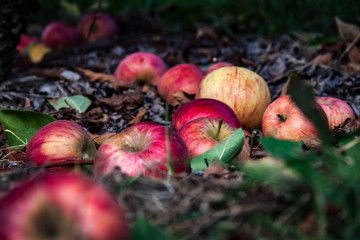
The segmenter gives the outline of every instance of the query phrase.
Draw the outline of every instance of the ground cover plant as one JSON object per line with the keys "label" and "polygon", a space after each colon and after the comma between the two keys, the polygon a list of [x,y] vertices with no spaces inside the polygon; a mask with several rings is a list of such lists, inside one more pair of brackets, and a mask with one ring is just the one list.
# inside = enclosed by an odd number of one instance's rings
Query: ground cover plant
{"label": "ground cover plant", "polygon": [[[54,19],[46,21],[40,15],[30,17],[26,34],[32,37],[22,37],[10,73],[0,81],[0,239],[49,239],[54,238],[75,239],[357,239],[360,234],[360,191],[359,187],[360,149],[359,129],[360,99],[360,31],[356,13],[347,19],[341,17],[344,12],[356,10],[356,3],[352,8],[338,7],[336,1],[329,1],[329,8],[323,9],[324,33],[331,33],[332,38],[312,38],[316,35],[282,30],[318,30],[315,23],[297,29],[298,15],[288,16],[281,9],[287,6],[286,1],[250,5],[240,1],[250,12],[242,20],[247,29],[239,27],[221,14],[210,17],[204,15],[221,6],[211,0],[195,19],[189,18],[174,24],[176,18],[187,9],[190,16],[202,1],[175,3],[171,1],[135,1],[117,8],[118,1],[95,1],[91,6],[83,1],[74,2],[62,1],[49,6],[62,11],[53,11]],[[232,91],[240,89],[249,108],[251,103],[267,106],[286,94],[317,131],[294,142],[264,132],[264,123],[259,124],[262,113],[244,125],[238,115],[250,115],[218,102],[233,94],[218,94],[227,87],[230,78]],[[95,10],[103,3],[101,11],[115,20],[118,28],[113,35],[91,41],[86,34],[80,37],[70,29],[82,28],[75,24],[90,9]],[[52,20],[61,20],[71,27],[63,28],[73,43],[49,47],[41,38],[41,33]],[[199,90],[193,87],[198,78],[217,79],[223,71],[227,77],[207,105],[196,107],[199,101]],[[334,97],[343,101],[351,112],[344,110],[341,123],[331,126],[340,113],[333,116],[318,105],[318,96]],[[172,77],[171,94],[159,92],[159,75]],[[251,19],[257,23],[269,18],[270,23],[252,35]],[[191,63],[191,70],[173,74],[166,74],[172,67]],[[227,62],[232,66],[208,72],[209,67],[218,62]],[[258,85],[269,97],[246,93]],[[245,87],[238,73],[252,71]],[[280,125],[293,116],[275,113]],[[195,144],[196,157],[189,145],[198,136],[204,138]],[[224,1],[222,11],[230,8],[230,2]],[[130,59],[121,70],[117,70],[124,59]],[[213,137],[210,148],[202,143]],[[48,2],[38,1],[45,10]],[[122,151],[128,154],[123,165]],[[254,13],[260,5],[262,10],[258,15]],[[288,126],[287,132],[298,134]],[[303,17],[314,14],[310,10]]]}

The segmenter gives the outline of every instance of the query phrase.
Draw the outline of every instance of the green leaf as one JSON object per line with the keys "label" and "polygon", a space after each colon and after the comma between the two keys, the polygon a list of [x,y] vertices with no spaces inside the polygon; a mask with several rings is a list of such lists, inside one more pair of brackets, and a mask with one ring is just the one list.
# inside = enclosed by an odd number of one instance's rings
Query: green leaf
{"label": "green leaf", "polygon": [[49,102],[57,111],[62,108],[67,108],[71,107],[73,108],[80,113],[86,112],[86,111],[91,104],[91,102],[88,98],[81,95],[75,95],[77,96],[64,97],[57,99],[53,100],[49,100]]}
{"label": "green leaf", "polygon": [[304,114],[307,117],[313,122],[317,130],[318,130],[320,139],[323,144],[327,146],[331,145],[334,141],[330,133],[326,116],[319,109],[319,105],[316,104],[315,98],[312,87],[304,82],[298,74],[292,75],[290,83],[288,88],[290,96],[295,103]]}
{"label": "green leaf", "polygon": [[241,152],[243,145],[245,141],[245,135],[243,130],[240,128],[235,130],[233,134],[226,140],[220,144],[210,149],[204,153],[196,157],[191,160],[191,167],[193,172],[198,171],[204,171],[207,167],[207,162],[210,164],[212,160],[217,159],[229,165],[232,164],[233,159]]}
{"label": "green leaf", "polygon": [[261,138],[261,143],[265,150],[272,155],[277,158],[282,158],[286,159],[291,158],[297,158],[299,157],[299,153],[303,152],[302,148],[302,144],[301,142],[297,142],[286,140],[281,140],[271,137],[263,138],[265,137]]}
{"label": "green leaf", "polygon": [[286,166],[286,164],[281,160],[276,159],[271,157],[267,157],[256,161],[250,161],[244,164],[242,168],[253,181],[258,182],[262,182],[269,186],[276,189],[281,192],[286,193],[290,193],[295,194],[300,193],[299,189],[302,189],[304,183],[303,183],[302,179],[299,174],[290,167]]}
{"label": "green leaf", "polygon": [[174,240],[175,238],[168,236],[164,231],[150,223],[144,216],[140,216],[135,223],[132,232],[132,239],[153,239],[170,240]]}
{"label": "green leaf", "polygon": [[10,147],[18,146],[28,142],[37,131],[41,128],[47,124],[56,120],[55,118],[49,115],[37,112],[31,111],[27,111],[4,109],[0,109],[0,120],[4,129],[6,137],[6,144]]}

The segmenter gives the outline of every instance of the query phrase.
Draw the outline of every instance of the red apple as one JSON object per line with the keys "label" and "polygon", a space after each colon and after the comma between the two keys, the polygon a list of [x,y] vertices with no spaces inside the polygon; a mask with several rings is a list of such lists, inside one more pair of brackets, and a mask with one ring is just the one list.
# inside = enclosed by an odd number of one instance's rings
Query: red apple
{"label": "red apple", "polygon": [[129,228],[126,222],[124,211],[112,195],[95,182],[88,178],[82,175],[59,172],[57,173],[40,175],[22,183],[4,195],[0,200],[0,239],[5,240],[54,239],[84,239],[101,240],[124,239],[129,236]]}
{"label": "red apple", "polygon": [[318,138],[318,133],[314,125],[301,111],[291,99],[290,95],[285,95],[280,97],[271,103],[266,110],[263,116],[262,123],[262,129],[264,137],[268,137],[270,136],[278,139],[285,140],[299,141],[304,139],[304,137],[311,137]]}
{"label": "red apple", "polygon": [[46,125],[42,128],[32,137],[27,146],[26,153],[26,161],[27,166],[45,166],[51,163],[61,163],[67,160],[93,160],[96,152],[96,148],[92,139],[86,131],[78,124],[74,122],[66,120],[57,120]]}
{"label": "red apple", "polygon": [[184,125],[188,122],[195,119],[203,117],[213,117],[218,119],[223,117],[224,122],[229,124],[236,128],[242,127],[234,112],[229,106],[222,102],[215,99],[203,98],[201,99],[195,99],[188,102],[182,105],[178,108],[174,114],[172,121],[173,126],[175,131],[177,131]]}
{"label": "red apple", "polygon": [[[217,134],[219,127],[219,119],[211,117],[204,117],[195,119],[185,124],[178,132],[186,144],[190,152],[192,158],[202,154],[208,150],[223,142],[230,137],[236,128],[225,122],[222,123],[220,129],[219,133]],[[245,141],[243,148],[240,154],[235,158],[235,162],[240,163],[244,163],[249,159],[250,155],[250,147],[248,141]]]}
{"label": "red apple", "polygon": [[[92,31],[90,35],[89,40],[106,39],[110,39],[116,37],[118,34],[118,29],[116,21],[110,16],[108,14],[101,12],[99,12],[96,16],[96,18]],[[95,12],[91,12],[86,14],[80,19],[78,26],[78,29],[83,39],[86,39],[89,33],[90,28],[94,17],[95,17]]]}
{"label": "red apple", "polygon": [[39,39],[35,37],[24,34],[22,34],[20,38],[20,43],[17,45],[16,50],[19,52],[21,52],[30,45],[37,43],[39,43]]}
{"label": "red apple", "polygon": [[245,129],[250,130],[261,126],[261,122],[263,114],[270,101],[270,93],[267,84],[263,78],[254,72],[245,68],[239,67],[222,67],[207,74],[201,82],[196,94],[196,98],[211,98],[219,100],[230,106],[234,111],[238,119]]}
{"label": "red apple", "polygon": [[181,90],[190,95],[195,94],[200,83],[204,76],[204,74],[200,68],[193,64],[185,63],[183,64],[179,64],[167,70],[162,76],[158,84],[158,90],[161,96],[172,105],[176,105],[177,101],[171,95],[177,91]]}
{"label": "red apple", "polygon": [[143,84],[145,83],[150,84],[157,85],[162,75],[166,70],[166,65],[162,59],[156,55],[151,53],[141,52],[137,52],[129,55],[120,62],[115,72],[115,77],[120,81],[125,83],[136,82]]}
{"label": "red apple", "polygon": [[80,39],[80,35],[79,34],[75,28],[71,26],[69,26],[62,22],[57,21],[51,23],[47,25],[42,33],[42,42],[46,45],[52,48],[56,48],[67,47],[72,46],[78,43]]}
{"label": "red apple", "polygon": [[207,69],[205,73],[207,74],[217,69],[224,67],[228,67],[235,66],[234,64],[227,62],[217,62],[212,64],[211,64]]}
{"label": "red apple", "polygon": [[[166,143],[167,139],[166,134],[170,133],[170,129],[164,126],[150,122],[141,122],[125,129],[119,133],[111,137],[101,144],[96,154],[94,162],[94,173],[97,178],[110,172],[119,166],[120,171],[130,176],[142,174],[146,176],[150,176],[160,178],[167,176],[168,170],[167,144]],[[169,146],[175,173],[180,174],[190,172],[190,154],[184,142],[176,132],[171,132],[171,136]]]}
{"label": "red apple", "polygon": [[340,99],[332,97],[316,97],[316,102],[321,106],[325,113],[328,120],[329,126],[330,129],[334,129],[335,126],[338,126],[343,123],[346,119],[355,119],[356,117],[354,112],[352,108],[344,101]]}

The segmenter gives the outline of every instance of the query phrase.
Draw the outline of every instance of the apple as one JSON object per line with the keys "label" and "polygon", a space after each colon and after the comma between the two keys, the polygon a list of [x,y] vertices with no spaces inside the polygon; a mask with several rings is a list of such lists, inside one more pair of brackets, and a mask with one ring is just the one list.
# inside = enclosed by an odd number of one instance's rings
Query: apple
{"label": "apple", "polygon": [[94,176],[100,177],[112,171],[116,168],[120,168],[120,171],[130,176],[142,175],[160,178],[166,177],[168,173],[167,139],[166,134],[170,133],[171,137],[169,141],[169,146],[175,173],[182,174],[190,172],[190,156],[189,151],[186,145],[179,135],[175,132],[171,132],[169,128],[152,122],[141,122],[125,129],[119,133],[112,136],[101,144],[96,154],[94,162]]}
{"label": "apple", "polygon": [[188,122],[195,119],[203,117],[213,117],[218,119],[223,117],[224,122],[229,124],[236,128],[240,128],[242,126],[233,110],[226,104],[218,100],[214,99],[207,98],[195,99],[188,102],[180,106],[175,112],[172,119],[172,124],[176,132],[184,125]]}
{"label": "apple", "polygon": [[[236,128],[225,122],[220,123],[221,120],[211,117],[201,117],[193,120],[185,124],[178,132],[179,134],[186,144],[188,148],[192,158],[202,154],[208,150],[223,142],[230,137]],[[245,141],[242,150],[238,156],[233,160],[238,163],[242,163],[247,162],[250,156],[250,147],[248,141]]]}
{"label": "apple", "polygon": [[126,221],[123,209],[111,194],[96,182],[83,175],[60,172],[55,173],[39,175],[29,180],[24,181],[8,192],[0,199],[0,239],[4,240],[53,239],[87,239],[98,240],[127,239],[130,231]]}
{"label": "apple", "polygon": [[207,68],[207,69],[205,73],[207,74],[213,71],[222,67],[226,67],[235,66],[235,65],[229,62],[217,62],[212,64]]}
{"label": "apple", "polygon": [[314,125],[301,111],[291,99],[290,95],[283,95],[271,103],[267,108],[263,116],[262,121],[262,129],[264,137],[273,137],[278,139],[285,140],[299,141],[305,138],[318,138],[318,133]]}
{"label": "apple", "polygon": [[36,37],[24,34],[21,34],[20,39],[20,43],[17,45],[16,50],[21,53],[24,49],[33,44],[39,43],[39,39]]}
{"label": "apple", "polygon": [[222,67],[207,74],[201,82],[196,94],[196,98],[211,98],[219,100],[230,106],[234,111],[238,119],[245,129],[250,130],[261,126],[262,117],[265,110],[270,103],[270,94],[268,86],[264,79],[254,72],[245,68],[233,66],[235,67]]}
{"label": "apple", "polygon": [[[89,38],[90,41],[100,39],[110,39],[115,38],[118,34],[118,27],[116,21],[109,15],[103,12],[99,12],[96,16],[96,19]],[[79,32],[80,32],[83,39],[87,39],[91,25],[96,13],[95,12],[91,12],[82,16],[82,17],[79,22],[77,27]]]}
{"label": "apple", "polygon": [[27,146],[26,153],[26,164],[28,167],[35,166],[45,166],[51,163],[61,163],[67,160],[93,160],[95,156],[96,150],[93,140],[87,132],[78,124],[72,121],[66,120],[57,120],[46,125],[39,130],[30,140]]}
{"label": "apple", "polygon": [[115,72],[115,76],[120,82],[127,83],[136,82],[142,84],[146,84],[144,83],[150,84],[157,85],[162,75],[166,70],[166,65],[162,59],[156,55],[152,53],[142,52],[137,52],[132,54],[131,54],[124,58],[119,64]]}
{"label": "apple", "polygon": [[43,31],[42,34],[41,38],[43,43],[48,46],[52,48],[59,48],[72,46],[80,42],[80,36],[75,27],[66,25],[65,23],[59,21],[55,21],[48,24]]}
{"label": "apple", "polygon": [[158,90],[161,96],[173,106],[177,104],[176,98],[173,98],[172,94],[180,90],[188,94],[193,95],[195,94],[200,83],[204,76],[204,74],[201,69],[197,66],[193,64],[187,63],[182,63],[184,64],[179,64],[167,70],[162,76],[158,84]]}
{"label": "apple", "polygon": [[344,101],[340,99],[333,97],[327,97],[323,96],[321,97],[316,97],[316,102],[321,106],[325,113],[328,120],[330,130],[331,129],[333,129],[343,123],[347,118],[354,120],[356,117],[354,112],[352,108]]}

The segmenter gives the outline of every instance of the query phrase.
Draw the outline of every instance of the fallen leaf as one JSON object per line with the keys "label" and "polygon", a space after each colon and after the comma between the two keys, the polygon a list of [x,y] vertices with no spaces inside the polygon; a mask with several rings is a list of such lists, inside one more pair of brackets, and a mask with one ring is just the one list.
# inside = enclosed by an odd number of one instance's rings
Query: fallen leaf
{"label": "fallen leaf", "polygon": [[216,159],[214,159],[212,163],[208,166],[204,172],[203,178],[207,178],[210,176],[215,176],[220,177],[229,174],[229,170],[227,165],[223,162],[220,161]]}
{"label": "fallen leaf", "polygon": [[346,23],[342,21],[337,17],[335,17],[335,19],[340,37],[345,41],[347,42],[351,42],[355,39],[360,35],[360,30],[359,26],[352,24]]}
{"label": "fallen leaf", "polygon": [[93,134],[89,133],[90,137],[92,138],[96,145],[97,144],[99,146],[106,140],[112,136],[116,134],[117,133],[108,133],[100,135],[96,134]]}
{"label": "fallen leaf", "polygon": [[349,53],[348,52],[348,57],[350,61],[350,62],[355,63],[360,63],[360,50],[357,46],[353,46],[353,47]]}
{"label": "fallen leaf", "polygon": [[113,75],[102,73],[97,73],[90,70],[85,69],[81,68],[77,68],[78,71],[82,73],[87,77],[88,77],[90,82],[97,82],[95,81],[102,82],[109,82],[113,87],[118,88],[130,88],[134,85],[130,83],[131,84],[122,83],[118,80]]}
{"label": "fallen leaf", "polygon": [[359,72],[360,74],[360,64],[358,63],[353,63],[351,62],[347,64],[347,68],[348,72]]}
{"label": "fallen leaf", "polygon": [[321,54],[315,57],[312,61],[313,65],[319,65],[330,66],[332,62],[332,54],[328,52],[327,53]]}
{"label": "fallen leaf", "polygon": [[281,96],[289,94],[288,93],[288,87],[290,83],[291,79],[289,76],[283,87],[281,92]]}
{"label": "fallen leaf", "polygon": [[29,55],[31,62],[36,63],[37,63],[41,62],[45,55],[51,52],[51,49],[43,44],[35,44],[31,46],[29,50]]}
{"label": "fallen leaf", "polygon": [[103,98],[97,99],[97,102],[106,105],[116,111],[123,110],[131,110],[135,109],[144,104],[144,95],[142,94],[122,94],[120,95],[116,95],[112,97],[108,98]]}
{"label": "fallen leaf", "polygon": [[190,101],[190,99],[186,96],[184,92],[180,90],[181,91],[177,91],[172,94],[172,95],[179,104],[181,105],[185,104],[185,103]]}
{"label": "fallen leaf", "polygon": [[135,117],[128,123],[130,125],[138,123],[142,121],[142,119],[146,113],[149,109],[151,107],[147,106],[146,107],[139,111]]}

